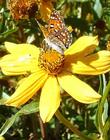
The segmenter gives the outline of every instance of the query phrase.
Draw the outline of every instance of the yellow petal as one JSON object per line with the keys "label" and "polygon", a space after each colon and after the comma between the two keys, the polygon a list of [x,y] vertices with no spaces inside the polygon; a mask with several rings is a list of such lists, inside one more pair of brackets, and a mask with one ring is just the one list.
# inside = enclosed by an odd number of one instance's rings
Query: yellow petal
{"label": "yellow petal", "polygon": [[14,54],[9,54],[1,58],[0,62],[0,66],[2,70],[2,72],[6,75],[15,75],[26,74],[28,72],[33,72],[37,70],[38,66],[37,67],[38,63],[38,60],[32,57],[28,54],[19,56],[19,54],[13,55]]}
{"label": "yellow petal", "polygon": [[97,36],[94,37],[90,36],[83,36],[81,37],[74,42],[76,43],[74,43],[65,51],[65,55],[72,55],[78,53],[82,53],[82,55],[86,55],[91,53],[96,47],[98,45],[98,41]]}
{"label": "yellow petal", "polygon": [[39,52],[39,50],[36,46],[29,44],[17,44],[9,42],[5,42],[5,46],[8,51],[13,54],[13,53],[19,55],[25,54],[29,54],[34,57],[38,56]]}
{"label": "yellow petal", "polygon": [[58,79],[59,83],[63,89],[75,99],[80,102],[83,103],[91,103],[95,102],[99,100],[101,96],[94,90],[88,85],[74,76],[68,73],[64,72],[58,76]]}
{"label": "yellow petal", "polygon": [[31,74],[29,77],[25,78],[25,79],[22,83],[16,90],[14,94],[4,103],[9,106],[13,106],[17,107],[25,103],[31,98],[33,97],[33,96],[43,85],[48,76],[47,74],[42,71],[38,71],[38,72]]}
{"label": "yellow petal", "polygon": [[12,53],[16,52],[16,48],[18,48],[16,43],[9,42],[5,42],[4,44],[6,49],[7,49],[8,52]]}
{"label": "yellow petal", "polygon": [[44,123],[49,121],[52,117],[58,108],[60,104],[60,88],[58,84],[57,80],[54,76],[50,76],[44,85],[44,86],[41,93],[40,102],[40,115]]}
{"label": "yellow petal", "polygon": [[[78,61],[75,63],[74,63],[70,66],[72,70],[72,72],[79,74],[92,75],[96,75],[108,72],[109,70],[110,72],[110,52],[108,51],[99,51],[99,52],[85,57],[85,58],[82,59],[82,61]],[[69,70],[69,67],[68,68]]]}

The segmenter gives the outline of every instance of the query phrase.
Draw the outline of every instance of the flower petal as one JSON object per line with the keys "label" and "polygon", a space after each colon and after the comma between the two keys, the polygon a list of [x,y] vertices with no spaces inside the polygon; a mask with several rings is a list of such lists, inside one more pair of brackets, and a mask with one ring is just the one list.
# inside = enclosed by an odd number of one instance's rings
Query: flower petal
{"label": "flower petal", "polygon": [[50,76],[44,85],[44,86],[41,93],[40,102],[40,115],[44,123],[49,121],[52,117],[58,108],[60,104],[60,87],[59,87],[57,79],[53,76]]}
{"label": "flower petal", "polygon": [[[71,65],[72,72],[79,74],[92,75],[96,75],[108,72],[109,70],[110,72],[110,52],[108,51],[99,51],[98,53],[92,54],[88,56],[86,56],[86,57],[81,60],[83,61],[78,61],[75,63]],[[68,68],[69,70],[69,67]]]}
{"label": "flower petal", "polygon": [[91,103],[95,102],[99,100],[101,96],[88,85],[74,76],[68,73],[64,72],[58,76],[58,80],[62,88],[73,97],[73,98],[82,103]]}
{"label": "flower petal", "polygon": [[26,74],[28,72],[33,72],[37,70],[38,68],[38,60],[34,58],[29,54],[21,55],[21,56],[18,54],[14,55],[16,54],[9,54],[1,58],[0,62],[0,66],[2,70],[2,72],[6,75],[15,75]]}
{"label": "flower petal", "polygon": [[11,53],[13,54],[9,54],[5,56],[0,59],[0,66],[2,70],[2,72],[6,75],[15,75],[26,74],[28,72],[35,72],[38,67],[38,62],[39,52],[40,52],[38,48],[33,45],[27,44],[16,44],[8,42],[5,42],[6,49]]}
{"label": "flower petal", "polygon": [[9,106],[13,106],[17,107],[25,103],[31,98],[33,97],[33,96],[43,85],[48,76],[45,72],[44,74],[44,71],[39,71],[37,72],[32,74],[24,80],[20,86],[19,86],[15,92],[5,103],[5,104]]}
{"label": "flower petal", "polygon": [[27,54],[29,54],[33,56],[34,57],[38,56],[39,52],[39,48],[36,47],[36,46],[29,44],[17,44],[9,42],[5,42],[5,46],[8,51],[13,54],[21,55],[24,54],[22,55]]}
{"label": "flower petal", "polygon": [[78,53],[82,53],[83,56],[89,54],[94,51],[94,50],[98,44],[98,40],[96,35],[95,37],[89,36],[84,36],[80,37],[79,39],[77,39],[75,43],[74,43],[65,51],[65,55],[72,55]]}

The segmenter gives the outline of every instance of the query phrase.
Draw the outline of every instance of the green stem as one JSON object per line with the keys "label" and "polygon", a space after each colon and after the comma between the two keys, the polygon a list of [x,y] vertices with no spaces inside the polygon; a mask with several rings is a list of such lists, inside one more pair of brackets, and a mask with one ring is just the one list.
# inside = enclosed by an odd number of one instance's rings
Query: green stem
{"label": "green stem", "polygon": [[103,126],[104,128],[102,121],[102,116],[105,102],[107,98],[108,94],[110,90],[110,81],[109,81],[106,88],[102,98],[99,105],[97,114],[98,120],[99,130],[102,135],[104,134],[102,134],[103,132]]}
{"label": "green stem", "polygon": [[104,126],[103,131],[103,138],[104,140],[108,140],[110,137],[108,139],[108,132],[110,128],[110,118],[109,116]]}
{"label": "green stem", "polygon": [[[102,116],[103,110],[103,106],[101,104],[103,96],[102,97],[100,103],[99,101],[97,113],[97,118],[96,116],[97,122],[96,120],[97,126],[98,127],[100,134],[102,131],[103,127]],[[104,76],[100,75],[99,76],[100,83],[99,90],[98,92],[102,95],[104,94],[103,91],[104,82],[105,82],[103,77]]]}
{"label": "green stem", "polygon": [[93,139],[89,138],[81,133],[78,129],[71,124],[60,112],[58,109],[55,114],[58,120],[60,121],[74,133],[79,136],[81,140],[91,140]]}

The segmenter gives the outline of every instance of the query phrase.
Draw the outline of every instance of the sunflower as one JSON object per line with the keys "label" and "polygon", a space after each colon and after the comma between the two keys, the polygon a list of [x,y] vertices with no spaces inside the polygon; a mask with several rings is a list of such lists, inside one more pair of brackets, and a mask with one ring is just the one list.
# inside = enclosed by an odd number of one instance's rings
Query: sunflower
{"label": "sunflower", "polygon": [[42,51],[34,45],[26,44],[16,44],[8,42],[5,42],[5,46],[9,54],[2,57],[0,61],[0,65],[1,69],[4,74],[9,76],[20,75],[26,75],[26,77],[20,81],[18,86],[13,95],[8,98],[5,104],[9,106],[13,106],[17,107],[22,105],[25,103],[35,95],[40,88],[41,90],[40,102],[39,105],[40,115],[43,121],[44,122],[48,122],[52,117],[60,105],[61,98],[60,93],[61,88],[78,101],[82,103],[93,103],[99,100],[101,96],[86,83],[77,78],[75,74],[92,75],[98,75],[110,71],[110,52],[105,50],[94,53],[94,51],[98,43],[97,37],[86,36],[82,36],[65,51],[63,55],[54,50],[50,50]]}

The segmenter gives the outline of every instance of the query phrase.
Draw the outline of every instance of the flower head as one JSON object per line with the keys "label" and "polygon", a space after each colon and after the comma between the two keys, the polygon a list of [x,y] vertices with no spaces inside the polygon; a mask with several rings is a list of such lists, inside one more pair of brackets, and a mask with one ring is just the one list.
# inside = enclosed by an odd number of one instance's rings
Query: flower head
{"label": "flower head", "polygon": [[33,45],[27,44],[15,44],[7,42],[5,43],[6,49],[10,52],[6,56],[2,57],[0,61],[0,65],[3,73],[6,75],[15,75],[28,74],[28,76],[23,79],[20,83],[14,94],[4,103],[8,105],[17,107],[25,103],[36,94],[39,89],[41,89],[40,104],[39,106],[40,110],[40,115],[43,121],[44,122],[48,122],[52,117],[58,108],[60,104],[61,99],[60,94],[60,88],[63,89],[75,99],[80,102],[85,103],[91,103],[95,102],[99,100],[101,96],[87,84],[82,81],[75,76],[75,74],[96,75],[110,71],[110,51],[100,51],[96,53],[93,53],[98,43],[97,37],[85,36],[81,37],[65,51],[63,55],[59,53],[54,50],[50,50],[42,51]]}
{"label": "flower head", "polygon": [[36,12],[38,8],[36,1],[37,0],[10,0],[9,3],[9,9],[12,16],[15,20],[23,19],[27,19],[31,17],[34,17]]}
{"label": "flower head", "polygon": [[22,19],[28,19],[34,17],[36,17],[37,14],[36,13],[39,9],[40,16],[43,20],[48,21],[50,15],[53,8],[52,1],[50,0],[9,0],[8,6],[11,14],[13,18],[13,19],[17,20]]}

